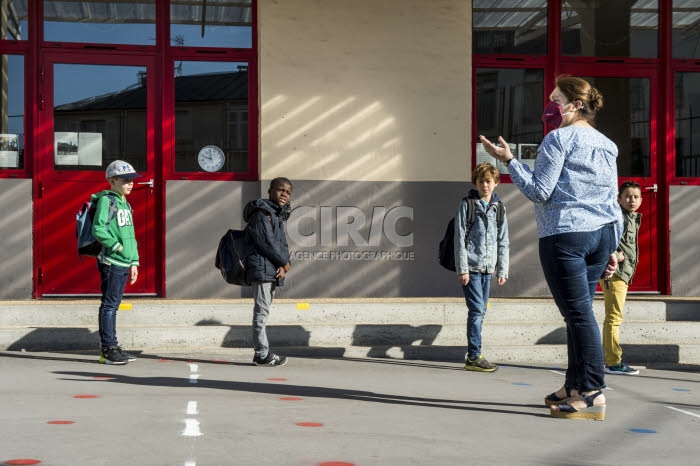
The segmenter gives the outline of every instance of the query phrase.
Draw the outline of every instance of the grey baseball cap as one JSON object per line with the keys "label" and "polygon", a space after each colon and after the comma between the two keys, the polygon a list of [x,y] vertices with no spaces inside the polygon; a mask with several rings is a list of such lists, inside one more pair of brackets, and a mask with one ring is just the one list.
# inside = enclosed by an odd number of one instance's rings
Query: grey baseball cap
{"label": "grey baseball cap", "polygon": [[106,178],[117,177],[124,179],[131,179],[136,178],[142,176],[136,172],[132,165],[127,162],[120,160],[116,160],[110,163],[106,169]]}

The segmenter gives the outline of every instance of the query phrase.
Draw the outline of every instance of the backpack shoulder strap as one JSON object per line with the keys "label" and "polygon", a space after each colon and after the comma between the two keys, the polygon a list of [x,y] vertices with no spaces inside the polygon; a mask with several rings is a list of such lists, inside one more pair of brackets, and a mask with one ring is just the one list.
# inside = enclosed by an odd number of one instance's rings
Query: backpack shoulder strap
{"label": "backpack shoulder strap", "polygon": [[505,214],[505,207],[502,201],[498,201],[497,206],[497,229],[501,230],[500,229],[503,223]]}
{"label": "backpack shoulder strap", "polygon": [[115,215],[117,211],[116,205],[117,201],[115,195],[110,193],[111,194],[108,194],[110,201],[109,210],[107,219],[106,223],[106,227],[108,228],[111,221]]}
{"label": "backpack shoulder strap", "polygon": [[475,199],[465,197],[463,200],[467,205],[467,219],[466,226],[467,236],[469,233],[470,229],[474,222],[475,218],[476,205],[475,204]]}

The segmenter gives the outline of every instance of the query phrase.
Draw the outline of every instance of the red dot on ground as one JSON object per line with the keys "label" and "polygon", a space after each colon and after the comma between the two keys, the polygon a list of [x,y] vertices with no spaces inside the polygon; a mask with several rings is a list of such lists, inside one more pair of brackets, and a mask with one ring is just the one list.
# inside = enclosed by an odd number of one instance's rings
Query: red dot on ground
{"label": "red dot on ground", "polygon": [[159,359],[158,362],[171,362],[170,360],[166,359]]}
{"label": "red dot on ground", "polygon": [[279,399],[286,401],[296,401],[303,400],[303,398],[299,397],[293,397],[289,396],[291,397],[282,397]]}
{"label": "red dot on ground", "polygon": [[229,361],[222,359],[214,359],[210,362],[217,363],[228,363]]}
{"label": "red dot on ground", "polygon": [[98,397],[97,395],[81,394],[79,395],[75,395],[74,398],[83,399],[99,398]]}
{"label": "red dot on ground", "polygon": [[66,420],[55,420],[53,421],[48,421],[47,424],[60,425],[74,424],[74,421]]}
{"label": "red dot on ground", "polygon": [[320,463],[319,466],[356,466],[352,463],[344,462],[322,462],[324,463]]}
{"label": "red dot on ground", "polygon": [[40,460],[32,459],[10,459],[12,460],[7,460],[2,464],[9,465],[29,465],[40,464],[41,462]]}
{"label": "red dot on ground", "polygon": [[280,378],[273,377],[269,378],[266,380],[275,381],[285,381],[288,379],[284,378]]}
{"label": "red dot on ground", "polygon": [[304,427],[320,427],[324,425],[322,423],[312,422],[299,422],[301,423],[296,423],[297,426]]}
{"label": "red dot on ground", "polygon": [[92,378],[99,380],[110,380],[114,379],[114,377],[108,376],[93,376]]}

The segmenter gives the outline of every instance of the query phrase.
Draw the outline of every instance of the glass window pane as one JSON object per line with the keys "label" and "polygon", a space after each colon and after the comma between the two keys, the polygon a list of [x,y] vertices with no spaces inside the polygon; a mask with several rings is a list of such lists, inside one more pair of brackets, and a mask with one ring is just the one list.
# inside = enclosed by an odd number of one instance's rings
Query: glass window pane
{"label": "glass window pane", "polygon": [[479,54],[547,54],[547,0],[536,0],[524,2],[517,0],[507,0],[496,2],[492,0],[474,0],[472,12],[473,22],[473,52]]}
{"label": "glass window pane", "polygon": [[649,177],[651,172],[650,163],[651,159],[650,116],[650,80],[645,78],[633,78],[583,77],[603,95],[604,107],[597,114],[595,124],[596,128],[617,144],[618,150],[617,166],[619,177]]}
{"label": "glass window pane", "polygon": [[676,73],[675,77],[676,97],[676,138],[675,142],[676,150],[676,177],[700,177],[700,73]]}
{"label": "glass window pane", "polygon": [[635,2],[602,0],[579,1],[571,0],[564,0],[561,7],[562,35],[562,54],[572,56],[632,57],[645,58],[658,58],[658,0],[639,0]]}
{"label": "glass window pane", "polygon": [[16,55],[0,55],[0,84],[2,91],[0,95],[0,169],[19,169],[24,168],[24,57]]}
{"label": "glass window pane", "polygon": [[700,21],[700,0],[674,0],[672,14],[672,53],[674,58],[700,58],[700,29],[697,28]]}
{"label": "glass window pane", "polygon": [[247,63],[234,63],[187,61],[176,63],[175,92],[176,107],[175,124],[175,145],[176,171],[199,172],[246,172],[248,168],[248,70]]}
{"label": "glass window pane", "polygon": [[27,0],[0,0],[0,39],[15,40],[27,40],[28,36],[28,13]]}
{"label": "glass window pane", "polygon": [[252,0],[241,0],[234,2],[223,0],[171,0],[170,7],[171,37],[171,46],[200,47],[247,48],[252,48]]}
{"label": "glass window pane", "polygon": [[[476,98],[477,112],[477,135],[484,135],[494,142],[501,135],[511,146],[514,155],[521,161],[533,167],[537,148],[544,135],[544,129],[541,117],[544,104],[544,71],[540,69],[502,69],[480,68],[477,72],[477,94]],[[497,166],[502,173],[507,173],[507,167],[486,154],[480,142],[476,142],[477,163],[487,161]]]}
{"label": "glass window pane", "polygon": [[113,160],[124,160],[132,164],[137,171],[145,171],[147,150],[146,137],[146,67],[133,66],[55,64],[54,69],[54,165],[57,170],[88,170],[103,171]]}
{"label": "glass window pane", "polygon": [[155,0],[117,1],[113,2],[94,0],[86,2],[81,2],[58,0],[45,0],[44,5],[44,40],[87,43],[100,43],[142,45],[155,45],[156,40],[155,19]]}

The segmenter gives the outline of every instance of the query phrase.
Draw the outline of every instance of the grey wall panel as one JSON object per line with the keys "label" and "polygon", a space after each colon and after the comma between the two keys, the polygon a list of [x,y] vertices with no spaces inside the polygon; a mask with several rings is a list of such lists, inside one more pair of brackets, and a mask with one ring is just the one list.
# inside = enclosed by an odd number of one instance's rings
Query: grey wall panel
{"label": "grey wall panel", "polygon": [[700,201],[700,186],[672,186],[670,190],[670,245],[671,295],[676,296],[700,296],[700,275],[698,265],[698,257],[700,257],[700,242],[697,237],[700,230],[700,217],[696,214],[697,206]]}
{"label": "grey wall panel", "polygon": [[[280,290],[279,297],[379,297],[462,296],[455,274],[442,269],[437,262],[437,249],[447,223],[470,186],[466,183],[444,182],[357,182],[292,180],[294,184],[292,203],[294,210],[288,226],[290,248],[295,258],[284,289]],[[167,253],[166,262],[167,296],[175,298],[208,298],[249,297],[249,290],[226,285],[213,267],[213,253],[221,235],[229,227],[241,227],[241,213],[244,203],[266,192],[269,180],[259,183],[172,181],[167,183]],[[492,286],[492,297],[523,296],[549,296],[537,255],[537,237],[532,205],[511,185],[501,185],[498,190],[507,207],[511,245],[511,265],[509,281],[504,287]],[[407,240],[412,235],[412,245],[397,247],[391,240],[392,220],[385,220],[386,213],[397,207],[411,208],[413,218],[398,218],[395,223],[396,234]],[[361,221],[364,216],[364,225],[343,244],[342,225]],[[373,221],[376,226],[383,225],[377,245],[370,245]],[[340,218],[341,233],[338,237],[339,212],[354,212],[355,218]],[[303,245],[315,236],[315,244]]]}
{"label": "grey wall panel", "polygon": [[32,233],[32,180],[0,179],[0,216],[2,220],[0,224],[0,236],[3,240],[3,246],[0,250],[0,261],[3,265],[0,269],[0,299],[31,299],[32,295],[33,260]]}
{"label": "grey wall panel", "polygon": [[228,228],[239,228],[243,225],[241,217],[244,201],[260,197],[260,184],[256,182],[168,181],[166,187],[166,295],[171,298],[235,298],[246,297],[249,290],[226,284],[214,266],[214,254],[220,238]]}

